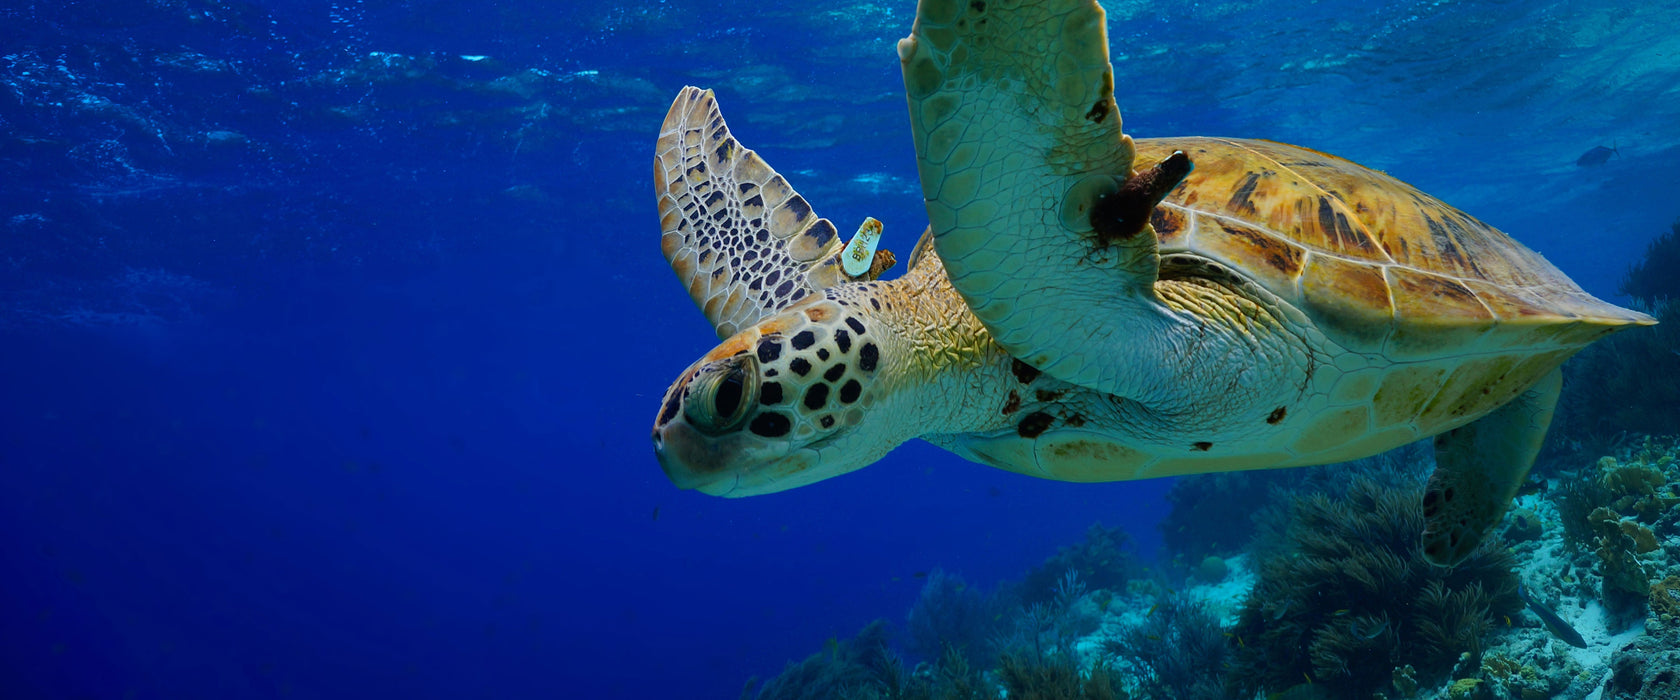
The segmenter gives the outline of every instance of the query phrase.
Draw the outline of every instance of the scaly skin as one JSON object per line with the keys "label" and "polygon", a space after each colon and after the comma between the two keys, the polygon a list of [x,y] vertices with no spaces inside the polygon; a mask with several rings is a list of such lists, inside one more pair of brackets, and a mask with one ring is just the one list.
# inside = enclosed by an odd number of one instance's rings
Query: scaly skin
{"label": "scaly skin", "polygon": [[[901,443],[928,432],[956,432],[997,427],[1007,422],[992,406],[1002,404],[1010,358],[996,345],[951,289],[936,258],[929,258],[899,280],[838,284],[732,336],[691,366],[667,393],[666,407],[654,429],[655,450],[668,475],[680,485],[721,496],[744,496],[783,490],[868,466]],[[750,413],[728,429],[705,431],[705,414],[690,410],[702,394],[693,391],[737,365],[746,365],[759,392]],[[855,381],[857,394],[849,397],[846,387]]]}
{"label": "scaly skin", "polygon": [[[795,487],[865,467],[907,440],[920,436],[972,459],[1034,476],[1079,481],[1104,481],[1255,466],[1249,459],[1276,438],[1263,417],[1228,411],[1226,405],[1183,406],[1167,384],[1159,390],[1164,401],[1112,396],[1060,381],[1017,362],[994,341],[951,286],[938,256],[930,254],[904,277],[891,281],[837,285],[729,338],[686,371],[667,395],[667,409],[654,429],[655,451],[670,477],[680,485],[721,496],[757,495]],[[1178,310],[1206,315],[1196,340],[1206,345],[1240,341],[1279,357],[1308,356],[1304,344],[1259,301],[1202,281],[1162,281],[1163,297]],[[773,401],[755,407],[724,435],[708,435],[695,426],[704,421],[689,414],[691,388],[744,363],[761,393],[771,383]],[[1106,458],[1042,459],[1032,452],[978,452],[968,436],[992,434],[1031,446],[1035,437],[1070,432],[1106,443],[1127,445],[1135,460]],[[765,412],[785,416],[788,429],[764,436],[751,427]],[[1229,405],[1254,403],[1239,385],[1227,382]],[[1195,445],[1207,436],[1220,436],[1220,450],[1196,450]],[[865,369],[861,356],[865,344],[875,347],[874,369]],[[853,380],[860,384],[855,401],[844,401],[843,387]],[[808,331],[812,342],[800,348],[795,340]],[[820,399],[805,402],[817,386]],[[795,370],[801,360],[809,368],[802,374]]]}
{"label": "scaly skin", "polygon": [[1121,133],[1102,13],[1090,0],[1010,4],[923,0],[912,35],[899,44],[924,195],[939,251],[948,265],[953,285],[1004,348],[1023,361],[1060,379],[1138,401],[1180,434],[1186,427],[1228,440],[1308,388],[1312,360],[1275,306],[1196,284],[1156,284],[1159,262],[1152,228],[1116,241],[1098,230],[1091,213],[1132,173],[1134,144]]}
{"label": "scaly skin", "polygon": [[1652,319],[1594,299],[1542,258],[1500,232],[1390,177],[1309,149],[1266,142],[1200,138],[1132,142],[1120,130],[1102,11],[1093,0],[922,0],[913,32],[899,46],[933,248],[904,280],[853,282],[835,273],[835,229],[760,160],[734,142],[708,94],[685,88],[662,130],[656,174],[667,259],[726,340],[677,379],[653,429],[658,458],[675,484],[736,497],[786,489],[858,469],[918,435],[972,460],[1048,479],[1099,481],[1327,463],[1369,456],[1434,434],[1438,466],[1426,492],[1425,557],[1446,566],[1467,557],[1505,508],[1533,461],[1558,393],[1558,365],[1599,336]]}
{"label": "scaly skin", "polygon": [[[1101,199],[1118,191],[1134,167],[1132,142],[1121,134],[1119,109],[1114,103],[1103,13],[1091,0],[1027,3],[922,0],[911,36],[898,43],[922,188],[935,241],[955,287],[1001,345],[1028,364],[1067,381],[1124,396],[1150,393],[1153,377],[1140,386],[1133,368],[1159,351],[1200,347],[1191,337],[1195,324],[1152,298],[1156,262],[1152,231],[1112,246],[1074,246],[1070,241],[1099,239],[1089,216]],[[1167,374],[1188,377],[1194,370],[1173,368]],[[1165,345],[1140,344],[1139,339],[1161,339]]]}

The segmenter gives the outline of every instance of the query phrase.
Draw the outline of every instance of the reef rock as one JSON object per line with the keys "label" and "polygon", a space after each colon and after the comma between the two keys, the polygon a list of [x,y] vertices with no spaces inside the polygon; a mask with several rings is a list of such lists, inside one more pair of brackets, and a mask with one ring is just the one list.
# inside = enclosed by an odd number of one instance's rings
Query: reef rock
{"label": "reef rock", "polygon": [[1680,697],[1680,631],[1670,629],[1663,634],[1651,636],[1642,636],[1615,653],[1611,659],[1612,674],[1601,696],[1603,700],[1670,700]]}

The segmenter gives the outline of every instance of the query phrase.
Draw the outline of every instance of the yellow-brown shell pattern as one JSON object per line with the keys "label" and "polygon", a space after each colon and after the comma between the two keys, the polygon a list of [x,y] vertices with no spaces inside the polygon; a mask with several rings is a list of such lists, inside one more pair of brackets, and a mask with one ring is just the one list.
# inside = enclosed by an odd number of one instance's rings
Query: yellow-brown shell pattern
{"label": "yellow-brown shell pattern", "polygon": [[1164,260],[1176,252],[1190,253],[1227,264],[1309,315],[1333,340],[1351,349],[1382,352],[1397,361],[1465,352],[1580,347],[1620,326],[1652,323],[1648,316],[1614,306],[1591,296],[1538,254],[1496,229],[1388,175],[1327,154],[1269,141],[1203,138],[1137,140],[1138,163],[1154,163],[1178,149],[1189,155],[1196,168],[1156,211],[1152,221]]}

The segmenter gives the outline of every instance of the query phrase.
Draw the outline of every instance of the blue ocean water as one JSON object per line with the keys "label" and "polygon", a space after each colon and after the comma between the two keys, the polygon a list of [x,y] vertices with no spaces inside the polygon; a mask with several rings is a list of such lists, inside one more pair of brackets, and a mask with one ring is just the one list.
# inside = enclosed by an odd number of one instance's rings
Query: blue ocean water
{"label": "blue ocean water", "polygon": [[[736,2],[586,3],[166,0],[120,4],[12,1],[0,6],[0,638],[0,697],[734,697],[748,675],[766,675],[881,616],[901,622],[927,571],[940,567],[986,585],[1018,575],[1099,521],[1129,530],[1143,559],[1155,556],[1167,482],[1065,485],[989,470],[915,442],[861,472],[774,496],[725,501],[675,489],[658,469],[647,436],[663,389],[716,339],[660,258],[651,174],[653,139],[670,100],[683,84],[714,88],[735,132],[843,229],[871,215],[887,223],[887,247],[906,252],[923,225],[894,42],[910,30],[913,2],[848,2],[807,6]],[[1606,299],[1626,267],[1680,212],[1680,2],[1387,2],[1108,4],[1119,105],[1134,136],[1201,134],[1268,138],[1325,150],[1392,173],[1514,235]],[[1617,154],[1600,166],[1577,166],[1577,157],[1601,144]]]}

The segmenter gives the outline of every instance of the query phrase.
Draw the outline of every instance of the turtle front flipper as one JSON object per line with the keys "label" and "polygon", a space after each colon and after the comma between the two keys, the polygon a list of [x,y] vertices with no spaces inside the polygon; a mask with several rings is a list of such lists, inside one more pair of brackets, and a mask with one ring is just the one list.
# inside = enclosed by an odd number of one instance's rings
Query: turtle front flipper
{"label": "turtle front flipper", "polygon": [[722,339],[728,337],[816,291],[847,280],[876,275],[892,258],[883,251],[870,251],[878,259],[863,276],[847,275],[840,265],[841,244],[835,225],[814,213],[807,201],[753,151],[741,146],[731,134],[711,91],[686,86],[672,103],[657,140],[654,177],[662,230],[661,251]]}
{"label": "turtle front flipper", "polygon": [[1148,325],[1135,320],[1151,308],[1159,264],[1156,235],[1147,221],[1156,204],[1188,172],[1190,164],[1180,153],[1135,173],[1133,141],[1122,133],[1109,59],[1104,13],[1094,0],[1049,0],[1041,2],[982,2],[978,0],[922,0],[911,36],[898,43],[921,181],[937,248],[953,284],[996,340],[1016,357],[1063,380],[1123,394],[1124,360],[1111,351]]}
{"label": "turtle front flipper", "polygon": [[1435,436],[1437,468],[1428,481],[1424,497],[1425,523],[1422,544],[1426,559],[1439,566],[1454,566],[1472,554],[1481,543],[1486,533],[1501,519],[1534,462],[1551,421],[1561,388],[1561,370],[1554,369],[1521,395],[1475,422]]}

